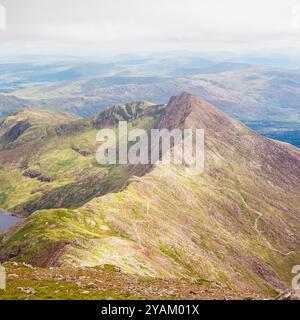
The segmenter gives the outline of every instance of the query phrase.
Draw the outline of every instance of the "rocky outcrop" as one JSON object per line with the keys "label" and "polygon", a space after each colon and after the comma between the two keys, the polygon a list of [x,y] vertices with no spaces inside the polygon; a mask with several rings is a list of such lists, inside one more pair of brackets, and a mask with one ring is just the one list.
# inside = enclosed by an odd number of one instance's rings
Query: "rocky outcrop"
{"label": "rocky outcrop", "polygon": [[139,102],[133,102],[126,104],[117,104],[112,107],[105,110],[96,116],[91,119],[91,123],[94,127],[99,128],[117,125],[119,121],[130,121],[134,120],[139,117],[147,114],[150,116],[164,110],[165,105],[154,105],[147,102],[141,101]]}
{"label": "rocky outcrop", "polygon": [[30,122],[26,119],[22,121],[20,121],[18,122],[7,131],[4,135],[5,140],[10,143],[11,142],[13,142],[18,139],[18,137],[22,135],[27,129],[31,127],[31,126]]}
{"label": "rocky outcrop", "polygon": [[[154,165],[138,177],[135,169],[130,176],[120,166],[114,169],[105,167],[106,174],[101,181],[90,176],[85,181],[79,180],[48,192],[27,211],[35,213],[26,220],[26,225],[21,225],[4,236],[0,245],[0,253],[6,256],[17,253],[16,260],[29,262],[36,261],[34,257],[42,258],[43,252],[54,256],[54,265],[75,266],[97,266],[109,263],[120,268],[124,272],[163,277],[184,277],[190,279],[203,279],[207,282],[217,283],[238,290],[264,293],[270,296],[276,291],[283,291],[291,284],[287,276],[299,258],[300,202],[300,153],[298,149],[261,137],[242,124],[227,116],[205,100],[185,93],[173,98],[155,121],[147,122],[155,128],[205,129],[205,167],[203,173],[191,176],[186,174],[185,165]],[[106,115],[99,116],[99,123],[110,125],[116,121],[114,114],[122,115],[121,119],[135,116],[137,108],[130,111],[125,108],[108,110]],[[54,242],[68,240],[68,246],[59,252],[59,260],[52,250]],[[68,207],[74,210],[53,209],[34,212],[39,208]],[[96,168],[100,175],[104,168]],[[113,122],[108,123],[111,115]]]}
{"label": "rocky outcrop", "polygon": [[24,170],[23,176],[26,177],[33,179],[35,179],[35,178],[42,182],[52,182],[53,180],[52,178],[44,176],[39,172],[38,171],[26,170],[25,172]]}
{"label": "rocky outcrop", "polygon": [[300,289],[290,289],[292,290],[288,290],[282,293],[274,299],[277,300],[300,300]]}

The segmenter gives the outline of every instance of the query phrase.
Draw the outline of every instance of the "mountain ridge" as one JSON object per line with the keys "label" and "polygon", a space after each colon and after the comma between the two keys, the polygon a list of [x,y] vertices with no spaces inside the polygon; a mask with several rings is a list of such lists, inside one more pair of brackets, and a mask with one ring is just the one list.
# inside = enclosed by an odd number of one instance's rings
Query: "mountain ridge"
{"label": "mountain ridge", "polygon": [[[96,161],[96,152],[97,148],[96,135],[101,126],[115,126],[116,120],[107,123],[107,114],[116,116],[120,120],[128,120],[130,125],[146,129],[153,126],[163,111],[164,106],[158,106],[141,102],[133,102],[123,106],[112,107],[100,113],[96,118],[86,119],[77,119],[72,115],[56,113],[42,110],[31,109],[7,117],[0,128],[0,160],[1,164],[0,171],[0,207],[12,213],[20,215],[27,215],[37,210],[56,207],[75,208],[82,205],[93,197],[109,191],[118,190],[125,184],[128,177],[133,174],[140,175],[145,170],[137,167],[100,166]],[[124,111],[125,106],[131,115],[129,119]],[[139,105],[139,109],[135,109],[135,105]]]}
{"label": "mountain ridge", "polygon": [[[299,210],[300,204],[299,189],[300,152],[297,148],[288,147],[259,136],[239,122],[231,119],[204,100],[184,92],[180,97],[172,98],[163,114],[158,116],[157,128],[204,128],[206,132],[205,139],[205,169],[203,174],[191,177],[186,175],[183,166],[167,165],[154,165],[150,170],[139,177],[132,175],[128,186],[115,193],[106,193],[74,209],[53,209],[37,211],[3,235],[0,250],[1,261],[10,260],[24,261],[43,266],[95,266],[109,264],[116,266],[126,273],[160,277],[185,277],[189,279],[201,278],[229,287],[268,293],[286,288],[289,284],[291,267],[297,263],[299,256],[299,233],[300,223]],[[17,241],[23,238],[22,245]]]}

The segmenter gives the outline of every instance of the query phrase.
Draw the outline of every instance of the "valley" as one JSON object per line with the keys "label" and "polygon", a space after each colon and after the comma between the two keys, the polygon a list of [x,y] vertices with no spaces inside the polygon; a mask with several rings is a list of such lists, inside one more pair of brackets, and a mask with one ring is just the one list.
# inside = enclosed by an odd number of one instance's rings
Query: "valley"
{"label": "valley", "polygon": [[[42,110],[30,109],[6,118],[0,129],[0,160],[1,164],[0,173],[1,182],[0,189],[0,207],[19,215],[27,215],[39,209],[62,208],[76,208],[95,197],[109,192],[118,191],[125,186],[130,176],[142,174],[144,169],[135,168],[131,166],[101,166],[96,161],[96,152],[97,148],[96,137],[98,130],[103,126],[115,125],[114,115],[119,119],[130,120],[121,110],[126,106],[117,106],[117,112],[112,108],[109,114],[105,111],[89,119],[81,120],[69,114],[61,114]],[[127,105],[127,109],[131,113],[131,126],[147,129],[153,126],[161,114],[163,106],[149,106],[144,102],[140,102],[137,106],[133,103]]]}
{"label": "valley", "polygon": [[[40,63],[0,64],[0,208],[16,216],[1,215],[0,262],[5,263],[13,276],[8,279],[9,289],[1,298],[39,299],[43,298],[118,299],[245,299],[272,298],[289,287],[291,282],[291,268],[299,262],[300,155],[299,151],[300,131],[300,72],[289,63],[284,69],[275,60],[269,66],[263,60],[240,57],[239,62],[188,55],[173,56],[166,53],[159,56],[121,56],[93,63],[74,59],[50,58]],[[108,128],[118,134],[118,121],[128,121],[128,129],[193,129],[200,128],[205,130],[205,169],[202,175],[186,176],[184,165],[100,165],[95,158],[99,144],[96,139],[99,129]],[[97,282],[95,276],[117,282],[115,286]],[[136,285],[125,291],[125,284],[133,281]],[[81,281],[84,277],[94,283],[92,287]],[[70,285],[76,280],[80,285]]]}
{"label": "valley", "polygon": [[[40,268],[93,268],[110,264],[125,274],[161,279],[183,278],[192,283],[199,279],[238,292],[249,292],[269,297],[288,288],[291,278],[290,270],[299,260],[299,194],[300,156],[299,149],[258,135],[239,122],[230,118],[204,99],[184,92],[180,96],[171,98],[167,106],[140,102],[114,106],[91,118],[79,119],[63,115],[46,125],[42,120],[43,111],[27,111],[27,124],[17,135],[11,134],[17,123],[24,123],[24,112],[7,119],[1,127],[2,147],[0,153],[2,168],[2,207],[21,216],[29,216],[1,235],[0,260],[5,261],[30,264]],[[115,128],[120,119],[128,120],[131,127],[154,128],[205,128],[205,169],[202,175],[186,176],[184,166],[167,165],[99,167],[95,161],[96,137],[97,129],[106,127]]]}
{"label": "valley", "polygon": [[[267,137],[275,138],[293,144],[297,143],[300,118],[299,108],[300,92],[300,74],[295,60],[294,69],[290,61],[286,59],[286,67],[279,67],[280,63],[285,66],[283,61],[270,60],[269,65],[264,59],[253,59],[241,56],[238,63],[216,57],[214,59],[178,53],[176,56],[166,53],[161,55],[124,57],[120,56],[97,62],[82,61],[70,58],[54,57],[41,63],[28,62],[24,63],[1,64],[0,88],[7,88],[2,90],[0,97],[0,117],[29,108],[35,108],[70,113],[83,118],[88,118],[115,104],[123,104],[133,101],[149,101],[159,104],[166,104],[171,96],[176,96],[185,91],[201,96],[230,116],[245,123],[258,122],[273,124],[279,123],[288,130],[273,133],[266,133]],[[272,132],[276,127],[269,126],[268,130]],[[257,132],[265,135],[265,129]]]}
{"label": "valley", "polygon": [[[206,310],[211,317],[222,309],[222,315],[239,313],[226,302],[216,306],[219,300],[262,300],[277,313],[283,306],[270,304],[268,300],[300,300],[300,5],[296,0],[258,1],[166,0],[162,1],[128,0],[64,0],[8,0],[0,1],[0,309],[15,318],[41,318],[45,314],[53,318],[134,318],[143,315],[153,317],[203,316]],[[257,309],[248,303],[249,313],[243,305],[244,312],[257,316]],[[53,300],[32,304],[23,300]],[[197,300],[215,300],[212,304]]]}

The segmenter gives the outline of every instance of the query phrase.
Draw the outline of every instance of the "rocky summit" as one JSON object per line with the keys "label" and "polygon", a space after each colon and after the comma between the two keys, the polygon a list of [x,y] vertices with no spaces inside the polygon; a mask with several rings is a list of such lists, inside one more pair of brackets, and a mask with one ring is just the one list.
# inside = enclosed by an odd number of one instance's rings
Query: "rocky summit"
{"label": "rocky summit", "polygon": [[[289,287],[292,280],[291,269],[299,262],[300,254],[299,239],[300,221],[300,151],[296,147],[260,136],[239,122],[230,118],[217,108],[200,97],[184,92],[179,96],[171,98],[167,106],[142,103],[115,106],[89,119],[76,119],[61,115],[57,120],[53,115],[51,123],[46,123],[35,116],[35,121],[29,121],[33,116],[28,113],[26,119],[7,117],[0,128],[0,154],[1,166],[0,207],[26,218],[1,235],[0,258],[2,262],[31,264],[37,270],[49,270],[54,267],[62,273],[69,268],[83,268],[91,271],[109,266],[121,274],[118,285],[130,277],[152,281],[184,281],[191,284],[204,285],[213,290],[243,292],[253,298],[275,296]],[[100,166],[95,160],[97,130],[103,127],[117,128],[117,124],[120,119],[128,120],[132,128],[157,129],[205,129],[205,164],[203,173],[191,176],[185,174],[185,165],[130,165]],[[53,271],[46,276],[53,277]]]}

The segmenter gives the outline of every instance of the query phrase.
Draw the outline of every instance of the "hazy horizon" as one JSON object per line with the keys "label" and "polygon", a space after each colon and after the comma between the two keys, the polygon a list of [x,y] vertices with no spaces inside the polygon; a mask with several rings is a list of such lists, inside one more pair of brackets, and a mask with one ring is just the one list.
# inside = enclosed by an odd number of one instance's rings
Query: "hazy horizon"
{"label": "hazy horizon", "polygon": [[[196,52],[216,52],[220,51],[229,52],[291,52],[300,50],[300,0],[261,1],[255,0],[249,1],[229,0],[222,2],[215,0],[196,1],[168,0],[161,1],[129,0],[125,1],[115,0],[108,2],[101,0],[92,0],[88,2],[81,0],[45,0],[41,1],[33,0],[24,1],[14,0],[0,0],[0,4],[5,8],[5,28],[1,28],[4,23],[0,21],[0,48],[2,54],[20,53],[25,54],[65,54],[80,55],[134,53],[185,50]],[[4,18],[0,13],[0,20]]]}

